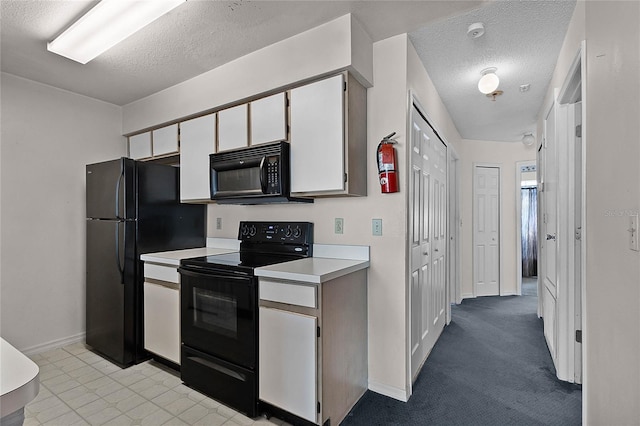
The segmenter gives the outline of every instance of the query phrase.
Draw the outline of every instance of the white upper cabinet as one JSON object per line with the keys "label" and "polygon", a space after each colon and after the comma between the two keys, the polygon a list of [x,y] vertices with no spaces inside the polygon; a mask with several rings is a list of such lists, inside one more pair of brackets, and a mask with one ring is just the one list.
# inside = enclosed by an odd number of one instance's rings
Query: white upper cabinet
{"label": "white upper cabinet", "polygon": [[209,184],[210,176],[209,155],[215,152],[215,141],[216,113],[181,122],[180,173],[180,187],[181,201],[186,202],[210,201],[210,188]]}
{"label": "white upper cabinet", "polygon": [[224,151],[248,146],[248,104],[243,104],[234,107],[219,111],[218,114],[218,151]]}
{"label": "white upper cabinet", "polygon": [[287,124],[286,93],[279,93],[274,95],[259,99],[250,103],[250,111],[251,145],[255,145],[263,143],[287,140]]}
{"label": "white upper cabinet", "polygon": [[366,90],[346,73],[335,76],[300,87],[292,89],[290,97],[291,133],[291,193],[301,196],[366,195]]}
{"label": "white upper cabinet", "polygon": [[129,137],[129,158],[136,160],[146,158],[150,158],[152,155],[151,132],[147,132]]}
{"label": "white upper cabinet", "polygon": [[179,149],[178,136],[178,124],[175,124],[167,126],[152,131],[152,142],[153,140],[152,151],[153,156],[158,156],[178,153]]}

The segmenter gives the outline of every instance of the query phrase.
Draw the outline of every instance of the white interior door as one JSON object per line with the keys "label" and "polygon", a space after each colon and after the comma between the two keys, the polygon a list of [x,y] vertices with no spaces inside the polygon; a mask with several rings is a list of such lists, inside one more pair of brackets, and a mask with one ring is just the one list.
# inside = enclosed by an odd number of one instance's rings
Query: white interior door
{"label": "white interior door", "polygon": [[557,203],[558,181],[558,156],[556,132],[556,109],[554,105],[550,110],[545,120],[545,129],[544,142],[542,150],[543,170],[543,190],[541,194],[542,207],[541,258],[543,291],[542,295],[544,326],[544,333],[552,358],[556,361],[557,336],[556,329],[557,314],[556,310],[557,300],[557,278],[558,274],[557,265]]}
{"label": "white interior door", "polygon": [[446,168],[447,162],[446,147],[414,105],[412,112],[410,195],[410,205],[411,264],[411,372],[414,379],[445,325],[446,293],[446,242],[447,216],[446,187],[447,181]]}
{"label": "white interior door", "polygon": [[474,193],[473,197],[474,211],[474,222],[473,233],[474,237],[473,272],[475,292],[475,296],[494,296],[500,294],[500,217],[499,213],[500,203],[500,168],[496,167],[474,166]]}

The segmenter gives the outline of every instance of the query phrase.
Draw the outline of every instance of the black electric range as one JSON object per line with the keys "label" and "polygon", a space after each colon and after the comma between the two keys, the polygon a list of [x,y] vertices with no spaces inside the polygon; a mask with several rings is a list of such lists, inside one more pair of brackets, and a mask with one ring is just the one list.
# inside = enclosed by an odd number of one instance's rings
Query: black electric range
{"label": "black electric range", "polygon": [[258,280],[254,273],[254,268],[312,256],[313,240],[313,224],[306,222],[252,222],[244,221],[239,224],[238,238],[240,242],[240,252],[183,259],[179,271],[181,275],[181,334],[182,338],[181,377],[186,384],[252,417],[257,416],[258,398],[257,392],[258,290]]}

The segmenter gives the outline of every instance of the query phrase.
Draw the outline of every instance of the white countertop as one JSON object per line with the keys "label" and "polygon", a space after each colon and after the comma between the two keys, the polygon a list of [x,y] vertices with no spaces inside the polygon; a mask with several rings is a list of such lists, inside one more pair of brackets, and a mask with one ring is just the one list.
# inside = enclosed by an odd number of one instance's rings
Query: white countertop
{"label": "white countertop", "polygon": [[39,391],[39,368],[33,361],[16,349],[2,338],[0,338],[0,417],[4,417],[22,408],[36,397]]}
{"label": "white countertop", "polygon": [[312,283],[319,284],[369,267],[369,260],[363,260],[341,259],[316,257],[312,257],[303,259],[256,268],[254,272],[256,276]]}
{"label": "white countertop", "polygon": [[[369,246],[334,245],[314,244],[314,257],[308,258],[256,268],[254,272],[256,276],[320,284],[347,274],[361,270],[369,267]],[[238,251],[233,244],[229,244],[225,239],[208,239],[208,245],[216,244],[216,247],[208,247],[144,254],[140,256],[142,261],[174,266],[179,266],[181,259],[203,256],[222,254]]]}
{"label": "white countertop", "polygon": [[175,266],[180,266],[180,259],[185,259],[195,257],[215,255],[228,253],[238,251],[230,248],[224,248],[205,247],[201,248],[188,249],[144,254],[139,257],[143,261],[168,265]]}

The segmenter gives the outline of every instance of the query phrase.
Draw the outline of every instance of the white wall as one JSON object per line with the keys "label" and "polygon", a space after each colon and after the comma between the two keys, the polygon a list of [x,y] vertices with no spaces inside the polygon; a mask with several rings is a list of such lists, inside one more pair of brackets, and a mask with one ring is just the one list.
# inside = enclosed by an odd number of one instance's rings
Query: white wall
{"label": "white wall", "polygon": [[583,100],[583,139],[586,163],[586,218],[583,237],[586,249],[583,304],[583,424],[640,424],[640,331],[640,254],[628,249],[628,213],[640,211],[639,172],[640,144],[638,139],[640,108],[640,81],[637,76],[640,65],[640,3],[620,1],[579,1],[566,36],[538,123],[538,135],[542,129],[544,116],[551,102],[554,89],[561,87],[582,40],[586,40],[585,87],[586,94]]}
{"label": "white wall", "polygon": [[302,81],[343,70],[349,70],[365,87],[369,87],[372,79],[371,60],[371,40],[362,27],[350,14],[344,16],[249,54],[183,82],[123,107],[123,135],[212,110],[262,94],[269,93]]}
{"label": "white wall", "polygon": [[461,212],[462,225],[461,230],[461,262],[462,266],[461,293],[463,298],[474,297],[473,278],[473,171],[474,163],[484,163],[499,164],[501,168],[501,205],[500,216],[501,220],[500,249],[500,295],[512,295],[517,293],[517,274],[516,201],[516,179],[515,164],[520,161],[535,160],[536,156],[536,146],[526,147],[520,142],[504,142],[469,140],[464,139],[456,146],[459,156]]}
{"label": "white wall", "polygon": [[85,164],[118,157],[126,153],[124,140],[121,136],[121,107],[109,104],[3,73],[1,77],[1,185],[2,197],[1,228],[1,335],[20,350],[29,352],[82,337],[85,329]]}
{"label": "white wall", "polygon": [[640,284],[640,253],[629,249],[629,213],[640,211],[640,170],[638,166],[640,157],[640,3],[620,1],[610,2],[588,1],[586,5],[585,20],[587,46],[586,67],[586,104],[585,135],[586,162],[586,274],[585,383],[587,406],[587,423],[592,424],[640,424]]}

